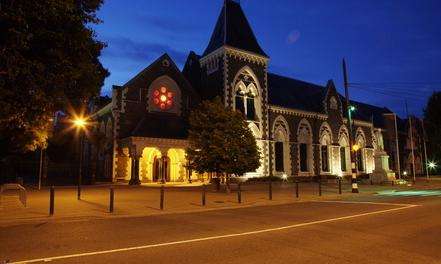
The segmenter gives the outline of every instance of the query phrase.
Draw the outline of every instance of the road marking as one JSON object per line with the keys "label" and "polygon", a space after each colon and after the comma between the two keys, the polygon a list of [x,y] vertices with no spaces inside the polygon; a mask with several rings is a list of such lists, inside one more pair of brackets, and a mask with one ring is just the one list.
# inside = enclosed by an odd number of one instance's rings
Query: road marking
{"label": "road marking", "polygon": [[[253,235],[258,234],[271,232],[308,226],[312,225],[332,222],[373,215],[402,210],[420,206],[421,205],[405,204],[372,203],[370,202],[346,202],[348,203],[367,203],[383,205],[393,205],[401,207],[364,213],[328,219],[302,223],[279,227],[245,232],[214,236],[169,242],[154,244],[150,244],[132,247],[121,248],[108,250],[81,253],[57,256],[13,262],[10,264],[19,264],[41,262],[48,262],[57,260],[82,257],[115,253],[145,249],[177,245],[219,239]],[[332,201],[335,202],[344,202],[346,201]],[[327,202],[326,200],[321,202]]]}
{"label": "road marking", "polygon": [[312,201],[310,202],[327,203],[336,203],[355,204],[365,204],[378,205],[382,205],[401,206],[410,206],[414,207],[416,206],[420,206],[422,205],[408,204],[396,203],[378,202],[360,201],[342,201],[336,200],[338,201],[331,200],[329,201]]}

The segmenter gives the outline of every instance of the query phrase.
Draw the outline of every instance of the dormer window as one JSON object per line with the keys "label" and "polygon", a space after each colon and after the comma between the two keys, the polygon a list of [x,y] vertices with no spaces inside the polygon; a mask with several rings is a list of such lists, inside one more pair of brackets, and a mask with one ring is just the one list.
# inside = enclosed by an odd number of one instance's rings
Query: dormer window
{"label": "dormer window", "polygon": [[336,98],[335,97],[331,97],[329,101],[330,105],[330,109],[333,110],[338,110],[338,103]]}

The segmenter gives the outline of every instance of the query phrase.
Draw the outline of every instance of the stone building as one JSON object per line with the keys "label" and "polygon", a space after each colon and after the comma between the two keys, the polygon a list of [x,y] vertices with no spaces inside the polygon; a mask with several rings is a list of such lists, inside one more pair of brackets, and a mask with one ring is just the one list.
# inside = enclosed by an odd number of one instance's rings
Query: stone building
{"label": "stone building", "polygon": [[[349,133],[345,101],[337,91],[332,80],[321,86],[268,72],[269,57],[260,46],[240,5],[233,0],[226,0],[217,21],[207,47],[200,55],[190,52],[182,72],[166,53],[123,85],[113,87],[112,102],[96,112],[94,116],[98,124],[97,129],[107,138],[106,145],[100,152],[99,173],[109,180],[129,180],[133,183],[162,181],[171,182],[182,182],[190,179],[201,180],[208,176],[189,172],[186,168],[185,152],[189,113],[200,101],[218,96],[222,98],[226,106],[242,112],[247,119],[262,154],[260,167],[257,171],[247,173],[243,177],[278,176],[341,176],[350,175]],[[389,153],[393,153],[396,132],[395,115],[388,109],[357,102],[351,102],[356,108],[353,134],[359,149],[357,153],[359,174],[371,174],[381,181],[389,179],[395,174],[389,170]]]}

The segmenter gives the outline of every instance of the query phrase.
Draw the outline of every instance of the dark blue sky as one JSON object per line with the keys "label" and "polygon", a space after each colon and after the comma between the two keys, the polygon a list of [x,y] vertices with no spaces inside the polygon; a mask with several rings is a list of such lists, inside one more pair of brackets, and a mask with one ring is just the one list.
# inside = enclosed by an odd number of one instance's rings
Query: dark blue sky
{"label": "dark blue sky", "polygon": [[[241,4],[261,46],[270,57],[270,71],[314,83],[325,85],[328,79],[334,79],[337,87],[342,92],[341,58],[346,57],[349,69],[349,82],[370,84],[352,88],[350,92],[353,99],[381,106],[386,106],[401,115],[405,114],[404,101],[407,97],[410,112],[420,116],[429,95],[435,90],[441,90],[441,1],[436,0],[280,0],[242,0]],[[104,51],[101,60],[112,74],[106,79],[102,94],[110,94],[111,86],[123,84],[166,51],[181,68],[189,51],[193,50],[199,54],[203,52],[208,42],[224,0],[132,0],[128,1],[116,0],[106,0],[98,15],[105,22],[95,27],[99,39],[107,42],[108,46]]]}

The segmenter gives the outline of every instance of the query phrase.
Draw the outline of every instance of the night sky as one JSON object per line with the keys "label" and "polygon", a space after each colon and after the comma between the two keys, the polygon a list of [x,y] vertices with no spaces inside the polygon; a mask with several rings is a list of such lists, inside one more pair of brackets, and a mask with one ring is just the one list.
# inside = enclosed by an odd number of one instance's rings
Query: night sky
{"label": "night sky", "polygon": [[[405,116],[405,102],[407,98],[411,114],[421,115],[428,97],[432,92],[441,90],[441,1],[436,0],[272,0],[242,0],[241,4],[262,48],[270,57],[269,71],[325,86],[328,79],[333,79],[340,92],[343,92],[341,61],[346,56],[349,70],[349,81],[355,85],[350,91],[353,99],[380,106],[386,106],[400,115]],[[207,45],[224,0],[132,0],[128,1],[116,0],[106,0],[98,15],[104,22],[95,28],[99,39],[106,42],[108,46],[102,54],[101,61],[112,74],[106,79],[102,94],[110,95],[111,85],[122,85],[166,51],[181,69],[190,50],[201,54]]]}

